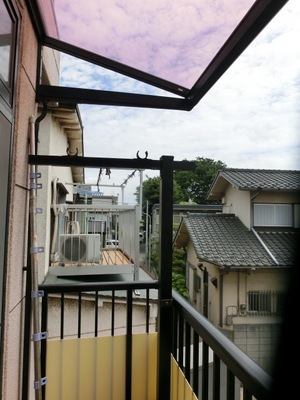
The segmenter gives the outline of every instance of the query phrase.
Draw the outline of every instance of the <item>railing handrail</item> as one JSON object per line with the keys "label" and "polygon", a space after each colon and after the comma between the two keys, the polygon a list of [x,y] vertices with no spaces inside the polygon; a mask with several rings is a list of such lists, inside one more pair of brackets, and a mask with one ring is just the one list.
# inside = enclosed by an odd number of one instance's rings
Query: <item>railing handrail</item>
{"label": "railing handrail", "polygon": [[77,210],[104,211],[124,211],[133,210],[139,206],[135,205],[128,205],[106,204],[87,204],[71,203],[73,204],[65,203],[58,203],[53,206],[53,207],[60,208],[66,208],[72,210]]}
{"label": "railing handrail", "polygon": [[173,298],[173,304],[180,312],[184,318],[203,340],[212,350],[226,365],[232,373],[236,376],[246,389],[250,390],[253,396],[260,398],[268,398],[272,383],[272,378],[257,364],[246,354],[212,324],[202,315],[189,304],[183,297],[173,290],[172,294]]}
{"label": "railing handrail", "polygon": [[154,289],[159,289],[159,284],[157,280],[152,280],[150,281],[126,281],[108,282],[86,283],[63,283],[47,284],[43,284],[39,285],[39,290],[42,290],[47,293],[62,293],[60,292],[68,293],[72,293],[77,291],[84,292],[103,291],[116,290],[114,291],[123,290]]}

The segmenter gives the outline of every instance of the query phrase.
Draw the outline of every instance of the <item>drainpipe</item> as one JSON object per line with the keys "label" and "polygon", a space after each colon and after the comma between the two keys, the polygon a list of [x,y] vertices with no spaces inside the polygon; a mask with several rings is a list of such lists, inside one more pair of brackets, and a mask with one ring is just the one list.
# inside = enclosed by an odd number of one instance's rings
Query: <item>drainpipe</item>
{"label": "drainpipe", "polygon": [[203,313],[204,317],[208,318],[208,273],[206,268],[204,268],[203,276],[204,286],[203,306]]}
{"label": "drainpipe", "polygon": [[222,329],[223,325],[223,285],[224,283],[223,278],[223,274],[224,273],[220,272],[219,277],[220,281],[220,285],[219,296],[220,296],[219,301],[219,320],[219,325]]}
{"label": "drainpipe", "polygon": [[259,187],[258,186],[257,191],[250,199],[251,205],[251,219],[250,224],[252,228],[254,225],[254,205],[253,200],[261,194],[262,189]]}
{"label": "drainpipe", "polygon": [[50,258],[51,256],[51,262],[54,262],[55,260],[55,249],[56,239],[58,227],[58,214],[56,205],[57,201],[57,185],[58,177],[54,178],[52,182],[53,186],[52,203],[52,207],[54,215],[54,223],[52,240],[51,245],[51,253]]}
{"label": "drainpipe", "polygon": [[254,226],[254,220],[253,222],[254,217],[253,206],[253,201],[261,192],[262,190],[259,186],[257,189],[257,193],[251,197],[251,214],[252,212],[251,219],[251,230],[259,241],[268,254],[272,259],[275,263],[277,265],[279,265],[279,263],[271,252],[258,234],[255,230],[253,226]]}
{"label": "drainpipe", "polygon": [[34,125],[34,142],[35,144],[34,149],[34,153],[31,154],[37,154],[38,150],[39,136],[39,126],[41,121],[46,117],[48,109],[48,105],[49,104],[45,103],[43,105],[43,110],[39,117],[37,117],[37,118]]}

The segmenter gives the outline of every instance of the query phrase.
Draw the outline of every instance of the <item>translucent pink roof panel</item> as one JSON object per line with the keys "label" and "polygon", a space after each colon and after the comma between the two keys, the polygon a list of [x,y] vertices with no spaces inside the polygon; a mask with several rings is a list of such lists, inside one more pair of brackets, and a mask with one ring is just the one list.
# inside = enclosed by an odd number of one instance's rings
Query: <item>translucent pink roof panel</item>
{"label": "translucent pink roof panel", "polygon": [[253,4],[255,0],[153,0],[149,1],[129,0],[39,0],[39,6],[42,14],[47,35],[51,37],[130,67],[144,72],[186,88],[191,88]]}

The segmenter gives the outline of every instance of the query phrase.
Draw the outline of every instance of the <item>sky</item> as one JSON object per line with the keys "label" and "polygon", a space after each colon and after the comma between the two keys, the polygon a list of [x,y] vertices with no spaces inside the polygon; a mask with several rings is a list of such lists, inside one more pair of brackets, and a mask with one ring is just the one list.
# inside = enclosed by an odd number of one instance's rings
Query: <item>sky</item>
{"label": "sky", "polygon": [[[89,157],[122,158],[135,158],[138,151],[142,158],[148,151],[148,158],[158,160],[163,155],[172,155],[176,161],[191,160],[202,157],[224,162],[228,168],[244,168],[300,170],[300,48],[298,39],[300,35],[300,0],[290,0],[278,14],[210,90],[192,111],[157,110],[120,107],[84,105],[79,106],[84,129],[84,156]],[[162,94],[159,90],[134,81],[121,75],[64,55],[61,59],[61,85],[82,87],[97,88],[109,87],[113,90]],[[135,190],[140,184],[140,173],[129,170],[112,170],[110,175],[101,174],[99,190],[105,194],[119,196],[119,201],[130,205],[136,202]],[[89,168],[86,172],[86,183],[94,184],[98,181],[99,170]],[[159,171],[143,171],[142,179],[159,175]],[[123,193],[118,186],[127,180]]]}

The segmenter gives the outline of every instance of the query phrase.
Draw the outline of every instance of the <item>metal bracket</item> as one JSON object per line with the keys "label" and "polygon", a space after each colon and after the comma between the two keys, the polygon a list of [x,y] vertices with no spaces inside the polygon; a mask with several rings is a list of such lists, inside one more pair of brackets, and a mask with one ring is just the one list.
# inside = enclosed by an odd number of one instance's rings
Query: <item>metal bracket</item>
{"label": "metal bracket", "polygon": [[43,297],[44,295],[44,291],[42,290],[38,290],[36,291],[32,291],[31,293],[31,297],[34,298]]}
{"label": "metal bracket", "polygon": [[42,380],[36,381],[34,383],[34,389],[39,389],[44,385],[48,383],[48,379],[47,377],[43,377],[43,378],[40,379]]}
{"label": "metal bracket", "polygon": [[29,176],[30,179],[34,179],[41,178],[41,173],[39,172],[32,172],[34,173],[30,173]]}
{"label": "metal bracket", "polygon": [[30,213],[40,214],[43,213],[43,209],[41,208],[37,208],[31,207],[30,209]]}
{"label": "metal bracket", "polygon": [[44,247],[31,247],[30,252],[31,254],[42,253],[44,252]]}
{"label": "metal bracket", "polygon": [[41,332],[33,334],[33,340],[34,342],[47,339],[48,337],[48,333],[46,332]]}
{"label": "metal bracket", "polygon": [[173,299],[162,299],[161,302],[161,307],[164,308],[170,308],[172,307]]}
{"label": "metal bracket", "polygon": [[40,183],[36,183],[32,182],[30,185],[30,189],[40,189],[42,188],[42,184]]}

